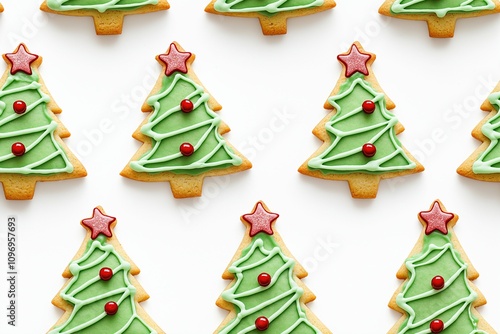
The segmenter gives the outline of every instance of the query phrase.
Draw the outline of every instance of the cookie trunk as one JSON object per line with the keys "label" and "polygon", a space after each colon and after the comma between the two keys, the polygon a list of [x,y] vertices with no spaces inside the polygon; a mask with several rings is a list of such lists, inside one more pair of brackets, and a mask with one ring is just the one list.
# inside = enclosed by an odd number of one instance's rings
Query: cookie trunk
{"label": "cookie trunk", "polygon": [[97,35],[110,35],[121,34],[123,25],[124,18],[124,14],[117,11],[115,11],[111,17],[108,13],[95,13],[92,15],[93,17],[95,29]]}
{"label": "cookie trunk", "polygon": [[380,181],[380,175],[366,175],[363,177],[352,177],[348,178],[348,182],[352,197],[354,198],[371,199],[376,198]]}
{"label": "cookie trunk", "polygon": [[0,179],[0,183],[2,181],[5,197],[8,200],[29,200],[33,198],[37,181],[28,176],[26,179],[22,180],[18,178],[14,177],[9,177]]}
{"label": "cookie trunk", "polygon": [[282,15],[278,14],[272,17],[260,16],[259,15],[259,19],[263,34],[266,35],[278,35],[287,33],[287,17]]}
{"label": "cookie trunk", "polygon": [[427,23],[430,37],[439,38],[450,38],[454,36],[455,27],[456,23],[456,17],[453,16],[449,17],[440,18],[436,16],[430,16],[426,19]]}
{"label": "cookie trunk", "polygon": [[202,195],[203,177],[199,177],[190,175],[178,175],[169,180],[172,192],[175,198],[182,198],[199,197]]}

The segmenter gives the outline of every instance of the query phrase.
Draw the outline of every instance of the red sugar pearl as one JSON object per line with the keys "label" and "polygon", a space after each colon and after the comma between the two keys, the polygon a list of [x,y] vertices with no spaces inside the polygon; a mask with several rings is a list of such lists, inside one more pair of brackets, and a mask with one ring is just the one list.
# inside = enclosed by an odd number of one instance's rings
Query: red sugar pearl
{"label": "red sugar pearl", "polygon": [[438,275],[438,276],[433,277],[431,281],[431,285],[433,289],[438,290],[442,289],[444,287],[445,283],[445,281],[443,277]]}
{"label": "red sugar pearl", "polygon": [[367,100],[362,103],[362,108],[365,113],[370,114],[375,110],[375,106],[376,107],[374,102],[370,100]]}
{"label": "red sugar pearl", "polygon": [[105,303],[104,309],[107,315],[115,315],[118,311],[118,304],[112,301]]}
{"label": "red sugar pearl", "polygon": [[181,154],[185,156],[191,156],[194,152],[194,146],[189,143],[183,143],[182,145],[181,143],[180,150]]}
{"label": "red sugar pearl", "polygon": [[434,320],[430,323],[430,329],[432,333],[441,333],[444,329],[444,324],[442,320],[438,319]]}
{"label": "red sugar pearl", "polygon": [[188,99],[185,99],[181,101],[180,105],[181,109],[184,113],[188,113],[192,111],[194,107],[193,103],[192,101]]}
{"label": "red sugar pearl", "polygon": [[268,329],[269,327],[269,321],[266,317],[262,316],[262,317],[257,318],[255,322],[255,327],[256,325],[257,330],[262,331],[264,331]]}
{"label": "red sugar pearl", "polygon": [[375,145],[374,145],[370,143],[367,143],[363,145],[362,149],[362,153],[367,157],[373,157],[376,153],[376,149]]}
{"label": "red sugar pearl", "polygon": [[100,279],[104,281],[108,281],[113,277],[113,273],[112,269],[107,267],[104,267],[100,269],[99,273]]}
{"label": "red sugar pearl", "polygon": [[17,143],[12,144],[11,150],[14,155],[17,156],[22,156],[25,154],[26,150],[25,145],[20,142],[15,142]]}
{"label": "red sugar pearl", "polygon": [[260,275],[259,273],[258,279],[257,279],[260,286],[266,287],[267,286],[271,283],[271,275],[270,275],[266,273],[261,273]]}
{"label": "red sugar pearl", "polygon": [[22,114],[27,111],[27,106],[25,102],[21,100],[18,100],[13,103],[13,109],[16,114]]}

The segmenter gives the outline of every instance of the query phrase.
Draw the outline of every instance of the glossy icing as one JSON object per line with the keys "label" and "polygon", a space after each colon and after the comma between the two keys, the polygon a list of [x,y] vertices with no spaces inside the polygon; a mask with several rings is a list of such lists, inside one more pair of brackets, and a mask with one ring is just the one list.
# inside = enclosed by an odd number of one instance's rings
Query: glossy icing
{"label": "glossy icing", "polygon": [[320,6],[324,4],[324,0],[217,0],[214,4],[215,10],[221,12],[243,13],[248,12],[261,12],[269,14],[273,14],[285,11],[289,11]]}
{"label": "glossy icing", "polygon": [[440,1],[432,0],[396,0],[391,7],[391,11],[397,14],[403,13],[406,14],[424,14],[433,13],[440,18],[444,17],[449,13],[458,12],[473,12],[485,10],[490,10],[495,8],[495,5],[492,0],[438,0]]}
{"label": "glossy icing", "polygon": [[[199,174],[212,169],[241,165],[242,159],[236,155],[219,132],[221,121],[220,117],[208,106],[209,96],[204,89],[185,74],[178,71],[169,76],[164,76],[161,90],[157,94],[150,97],[147,102],[154,110],[147,122],[141,129],[142,134],[152,139],[152,149],[142,156],[139,160],[130,162],[130,166],[134,171],[152,173],[169,171],[170,172],[188,174]],[[179,149],[183,143],[190,143],[194,148],[194,154],[185,157]],[[193,110],[187,114],[181,110],[180,101],[187,99],[193,102]]]}
{"label": "glossy icing", "polygon": [[[122,258],[112,245],[107,242],[107,237],[100,233],[95,240],[88,240],[87,248],[82,257],[70,263],[69,268],[73,277],[61,292],[60,297],[74,306],[70,316],[63,324],[53,329],[47,334],[65,334],[76,333],[80,334],[103,333],[123,333],[146,334],[156,334],[157,332],[151,328],[138,316],[134,299],[136,293],[136,289],[129,280],[130,264]],[[111,268],[114,274],[110,281],[105,281],[100,278],[100,268]],[[113,315],[106,314],[105,305],[111,301],[118,305],[117,313]]]}
{"label": "glossy icing", "polygon": [[500,115],[498,111],[500,107],[500,92],[491,93],[488,99],[489,101],[496,111],[495,115],[488,120],[481,128],[482,133],[490,140],[490,143],[473,164],[472,171],[476,174],[489,174],[500,173],[500,146],[498,145],[500,136]]}
{"label": "glossy icing", "polygon": [[[317,156],[308,161],[309,169],[317,169],[325,173],[351,173],[355,172],[374,173],[379,173],[412,169],[417,166],[404,151],[400,142],[396,136],[394,128],[398,122],[397,118],[387,110],[384,94],[377,92],[364,78],[362,73],[355,73],[342,84],[338,94],[330,97],[328,101],[336,110],[335,115],[326,123],[325,128],[331,139],[331,145]],[[376,154],[372,157],[366,157],[363,153],[363,146],[366,142],[376,146]],[[372,100],[377,108],[370,114],[365,113],[362,106],[365,100]]]}
{"label": "glossy icing", "polygon": [[[67,155],[55,138],[55,133],[58,127],[58,123],[52,119],[47,106],[51,98],[43,92],[38,73],[30,69],[31,74],[25,73],[27,69],[15,71],[15,75],[10,73],[4,85],[0,90],[0,173],[31,174],[42,174],[69,173],[73,172],[73,166],[69,160]],[[15,156],[11,150],[11,144],[21,142],[25,147],[25,153],[21,156]],[[14,109],[14,102],[21,100],[26,104],[26,110],[22,113],[17,113]]]}
{"label": "glossy icing", "polygon": [[102,13],[111,10],[131,10],[136,9],[143,6],[150,5],[156,5],[158,2],[158,0],[47,0],[47,6],[51,9],[57,11],[65,11],[87,9],[95,10]]}

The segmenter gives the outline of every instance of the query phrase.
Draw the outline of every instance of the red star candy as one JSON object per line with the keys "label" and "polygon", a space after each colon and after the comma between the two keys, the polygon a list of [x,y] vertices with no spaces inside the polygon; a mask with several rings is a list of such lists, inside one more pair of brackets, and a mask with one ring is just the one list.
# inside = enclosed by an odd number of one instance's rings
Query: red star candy
{"label": "red star candy", "polygon": [[180,52],[177,47],[174,43],[172,43],[167,54],[162,54],[158,56],[161,61],[166,65],[165,76],[169,76],[176,71],[183,73],[187,73],[187,60],[193,55],[189,52]]}
{"label": "red star candy", "polygon": [[430,211],[420,212],[419,215],[427,225],[425,232],[428,235],[437,230],[444,234],[448,234],[447,223],[452,220],[455,216],[454,214],[442,211],[441,207],[439,202],[435,201]]}
{"label": "red star candy", "polygon": [[250,236],[251,238],[260,232],[264,232],[269,235],[273,235],[272,224],[279,216],[278,214],[269,212],[263,206],[262,202],[258,202],[254,210],[251,214],[246,214],[241,217],[251,225]]}
{"label": "red star candy", "polygon": [[10,72],[13,75],[20,71],[21,71],[29,75],[33,74],[32,73],[31,64],[39,58],[39,56],[28,52],[24,44],[20,44],[17,50],[13,53],[8,53],[4,55],[12,65]]}
{"label": "red star candy", "polygon": [[98,208],[94,208],[93,214],[92,218],[82,220],[82,224],[87,227],[91,230],[91,238],[96,239],[100,233],[108,237],[112,237],[112,233],[110,227],[111,223],[113,223],[116,219],[116,218],[103,214]]}
{"label": "red star candy", "polygon": [[337,59],[344,64],[346,68],[345,74],[346,78],[352,76],[354,73],[359,72],[365,75],[369,75],[367,65],[368,59],[370,61],[371,55],[360,52],[357,46],[353,44],[348,54],[342,54],[337,56]]}

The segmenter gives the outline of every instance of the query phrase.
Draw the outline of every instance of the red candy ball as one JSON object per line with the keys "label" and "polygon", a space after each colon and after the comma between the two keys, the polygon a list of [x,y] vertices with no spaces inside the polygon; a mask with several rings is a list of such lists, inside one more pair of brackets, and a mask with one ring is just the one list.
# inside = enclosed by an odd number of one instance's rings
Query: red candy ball
{"label": "red candy ball", "polygon": [[266,317],[262,316],[262,317],[257,318],[255,322],[255,327],[256,325],[257,330],[262,331],[264,331],[268,329],[269,327],[269,321]]}
{"label": "red candy ball", "polygon": [[118,304],[112,301],[105,303],[104,309],[107,315],[115,315],[118,311]]}
{"label": "red candy ball", "polygon": [[375,145],[374,145],[370,143],[367,143],[363,145],[362,149],[362,153],[367,157],[373,157],[376,153],[376,149]]}
{"label": "red candy ball", "polygon": [[105,267],[104,267],[100,269],[99,274],[101,280],[106,281],[110,280],[113,276],[113,272],[111,268]]}
{"label": "red candy ball", "polygon": [[182,145],[181,143],[180,150],[181,154],[185,156],[189,156],[193,154],[194,152],[194,146],[189,143],[183,143]]}
{"label": "red candy ball", "polygon": [[185,99],[181,101],[180,106],[182,111],[186,113],[188,113],[192,111],[194,107],[193,103],[192,101],[188,99]]}
{"label": "red candy ball", "polygon": [[370,114],[375,110],[375,106],[376,107],[374,102],[370,100],[367,100],[362,103],[362,108],[365,113]]}
{"label": "red candy ball", "polygon": [[13,105],[14,112],[17,114],[22,114],[27,110],[27,106],[25,102],[21,100],[18,100],[14,102]]}
{"label": "red candy ball", "polygon": [[271,282],[271,275],[270,275],[266,273],[261,273],[258,277],[258,281],[259,285],[264,287],[268,286]]}
{"label": "red candy ball", "polygon": [[443,331],[444,329],[444,324],[442,320],[436,319],[437,320],[433,320],[430,324],[430,329],[432,333],[439,333]]}
{"label": "red candy ball", "polygon": [[26,150],[25,145],[19,142],[15,142],[17,143],[12,144],[11,150],[14,155],[17,156],[21,156],[25,154]]}
{"label": "red candy ball", "polygon": [[443,277],[441,276],[435,276],[431,281],[431,285],[433,289],[438,290],[442,289],[444,286],[445,285],[445,281]]}

